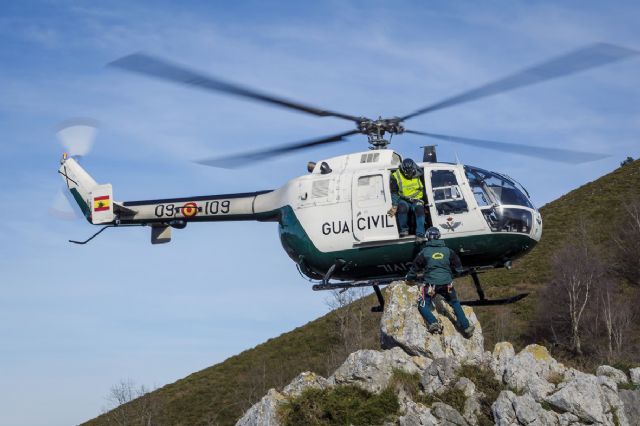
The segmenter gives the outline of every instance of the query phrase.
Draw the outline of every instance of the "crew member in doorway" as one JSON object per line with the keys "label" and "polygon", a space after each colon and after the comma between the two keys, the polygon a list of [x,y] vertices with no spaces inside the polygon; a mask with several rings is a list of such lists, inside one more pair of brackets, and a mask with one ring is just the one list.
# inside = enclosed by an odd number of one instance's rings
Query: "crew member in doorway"
{"label": "crew member in doorway", "polygon": [[432,312],[432,300],[437,306],[445,300],[453,308],[457,321],[458,328],[466,338],[472,337],[474,330],[474,326],[470,324],[462,308],[453,285],[453,278],[464,272],[460,259],[456,252],[448,248],[440,238],[440,231],[435,227],[430,227],[427,231],[425,236],[427,240],[423,248],[414,260],[406,277],[406,282],[410,284],[416,281],[418,272],[424,272],[423,279],[424,283],[420,287],[420,294],[418,302],[418,308],[421,314],[426,321],[429,332],[438,334],[442,333],[443,327]]}
{"label": "crew member in doorway", "polygon": [[408,219],[410,210],[414,213],[416,224],[416,237],[421,239],[424,234],[425,228],[424,185],[421,177],[421,173],[416,163],[411,159],[408,158],[403,160],[399,168],[391,176],[390,181],[390,185],[392,201],[392,208],[388,211],[388,215],[392,217],[397,215],[398,219],[399,235],[403,237],[408,235],[409,229]]}

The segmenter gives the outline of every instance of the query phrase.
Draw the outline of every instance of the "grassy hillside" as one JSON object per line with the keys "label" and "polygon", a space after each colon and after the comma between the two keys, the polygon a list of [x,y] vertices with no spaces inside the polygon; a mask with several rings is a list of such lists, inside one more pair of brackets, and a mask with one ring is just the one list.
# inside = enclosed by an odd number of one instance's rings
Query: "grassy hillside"
{"label": "grassy hillside", "polygon": [[[150,395],[160,409],[155,416],[159,425],[231,425],[271,387],[281,388],[300,372],[310,370],[327,376],[344,358],[346,354],[358,348],[378,348],[378,325],[380,314],[368,313],[369,307],[376,304],[372,296],[356,302],[351,306],[338,310],[224,361],[157,390]],[[542,208],[544,227],[542,241],[529,255],[516,263],[511,271],[502,270],[483,274],[482,278],[488,297],[496,297],[522,291],[531,291],[532,295],[523,301],[507,307],[480,308],[476,310],[481,319],[488,349],[497,341],[506,339],[520,344],[527,344],[528,325],[536,309],[536,292],[549,276],[549,261],[555,250],[572,236],[572,231],[582,223],[589,223],[605,231],[611,228],[622,210],[621,206],[633,195],[640,196],[640,161],[636,161],[593,182],[586,184]],[[475,298],[471,282],[461,282],[458,287],[464,296]],[[353,322],[347,327],[359,329],[358,338],[340,331],[346,319]],[[108,417],[104,415],[85,423],[93,426],[110,424]]]}
{"label": "grassy hillside", "polygon": [[[606,247],[612,233],[624,211],[624,206],[631,200],[640,198],[640,160],[637,160],[579,188],[540,208],[543,219],[543,233],[541,241],[527,256],[515,262],[512,270],[497,270],[486,273],[481,276],[483,284],[487,289],[487,297],[495,297],[525,291],[531,292],[530,296],[517,304],[506,307],[476,309],[485,330],[485,339],[488,347],[498,341],[509,340],[518,345],[531,344],[528,325],[536,309],[536,293],[551,275],[550,262],[554,253],[568,241],[572,239],[577,227],[586,226],[593,231],[594,240],[598,241]],[[464,287],[464,294],[473,295],[471,280]]]}

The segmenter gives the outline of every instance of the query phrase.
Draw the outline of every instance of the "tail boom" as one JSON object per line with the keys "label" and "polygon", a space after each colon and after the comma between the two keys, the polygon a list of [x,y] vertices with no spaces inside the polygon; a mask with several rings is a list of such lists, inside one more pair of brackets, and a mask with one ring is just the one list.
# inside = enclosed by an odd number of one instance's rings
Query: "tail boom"
{"label": "tail boom", "polygon": [[246,193],[226,194],[163,199],[139,201],[130,201],[117,204],[116,210],[120,210],[119,215],[120,222],[124,224],[149,223],[203,222],[218,221],[236,221],[251,220],[268,221],[277,219],[277,208],[258,208],[261,203],[257,202],[261,197],[272,192],[271,190]]}
{"label": "tail boom", "polygon": [[59,171],[68,188],[85,216],[90,223],[112,226],[127,225],[148,225],[152,227],[151,240],[154,245],[171,241],[171,228],[183,229],[188,222],[243,221],[249,220],[266,221],[278,221],[282,201],[280,192],[270,190],[246,193],[228,194],[124,202],[113,201],[112,184],[99,185],[78,163],[74,158],[63,157]]}

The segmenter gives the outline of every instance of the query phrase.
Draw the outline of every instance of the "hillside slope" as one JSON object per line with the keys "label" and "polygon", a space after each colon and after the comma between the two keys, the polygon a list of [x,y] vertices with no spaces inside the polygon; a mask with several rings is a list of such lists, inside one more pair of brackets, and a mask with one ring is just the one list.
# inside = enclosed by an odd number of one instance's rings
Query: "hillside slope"
{"label": "hillside slope", "polygon": [[[333,312],[307,324],[217,364],[155,391],[151,395],[159,408],[159,424],[180,425],[234,424],[237,419],[271,387],[281,388],[302,371],[313,371],[325,375],[337,367],[349,353],[358,348],[349,348],[344,335],[339,332],[345,309],[350,309],[354,318],[360,318],[358,325],[365,335],[358,341],[360,348],[378,348],[380,315],[367,312],[376,303],[369,297],[337,312]],[[491,348],[497,340],[512,340],[519,346],[526,342],[527,325],[535,310],[535,292],[549,276],[549,260],[555,250],[571,237],[571,232],[585,220],[603,230],[611,229],[623,206],[633,196],[640,196],[640,161],[636,161],[593,182],[589,183],[542,207],[544,226],[542,241],[530,254],[516,263],[511,271],[501,270],[483,274],[482,279],[488,296],[493,297],[525,290],[534,293],[523,301],[508,307],[476,309],[485,333],[486,347]],[[84,424],[93,426],[109,424],[107,416],[103,415]],[[460,282],[461,293],[473,298],[472,286]]]}

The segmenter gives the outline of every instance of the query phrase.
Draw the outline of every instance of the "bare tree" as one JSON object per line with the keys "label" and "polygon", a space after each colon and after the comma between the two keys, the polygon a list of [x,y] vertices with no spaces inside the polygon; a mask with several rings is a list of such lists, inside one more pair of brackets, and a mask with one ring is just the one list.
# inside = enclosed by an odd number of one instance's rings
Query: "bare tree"
{"label": "bare tree", "polygon": [[138,425],[149,426],[155,426],[159,425],[158,415],[160,410],[159,400],[143,385],[138,387],[131,379],[122,380],[117,384],[112,386],[107,397],[109,407],[103,409],[107,416],[109,424],[120,426]]}
{"label": "bare tree", "polygon": [[594,246],[589,239],[586,227],[580,226],[575,239],[559,250],[553,262],[553,284],[559,293],[560,318],[567,323],[572,351],[579,355],[583,355],[582,339],[582,326],[585,315],[585,310],[592,300],[595,285],[603,275],[603,264]]}
{"label": "bare tree", "polygon": [[361,306],[357,306],[353,302],[367,295],[366,289],[360,288],[356,288],[345,291],[335,290],[331,292],[331,296],[325,302],[329,308],[333,310],[337,320],[339,335],[344,352],[343,356],[348,354],[362,347],[364,340],[364,332],[363,328],[365,312]]}
{"label": "bare tree", "polygon": [[[599,302],[600,309],[599,310],[598,320],[600,318],[605,328],[605,334],[607,345],[607,353],[606,357],[608,362],[612,360],[614,355],[613,342],[614,330],[616,321],[615,320],[617,307],[616,304],[615,284],[610,280],[604,279],[606,280],[602,280],[602,285],[600,289]],[[595,323],[596,325],[598,323],[597,319]]]}
{"label": "bare tree", "polygon": [[617,356],[621,355],[627,347],[627,338],[631,335],[633,327],[635,323],[635,317],[631,302],[631,300],[621,295],[617,295],[616,300],[615,307],[612,318],[612,330],[614,349]]}

